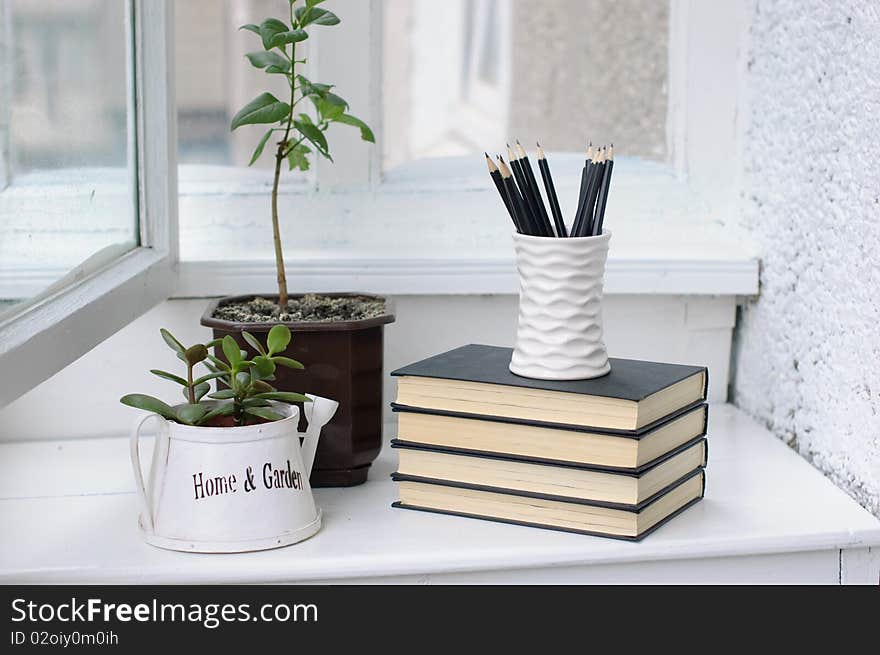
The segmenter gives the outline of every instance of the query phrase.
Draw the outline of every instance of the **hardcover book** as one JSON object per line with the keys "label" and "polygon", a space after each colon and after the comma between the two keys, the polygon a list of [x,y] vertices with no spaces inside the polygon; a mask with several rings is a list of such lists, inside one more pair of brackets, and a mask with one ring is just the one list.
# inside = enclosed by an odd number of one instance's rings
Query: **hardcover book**
{"label": "hardcover book", "polygon": [[498,454],[506,457],[546,463],[585,464],[595,467],[638,472],[650,466],[667,453],[706,434],[708,406],[701,404],[687,409],[644,431],[636,433],[600,431],[587,428],[490,417],[464,418],[444,412],[396,406],[394,411],[398,413],[398,441],[410,444],[416,444],[469,454]]}
{"label": "hardcover book", "polygon": [[697,469],[637,509],[593,501],[574,500],[564,501],[534,493],[490,491],[443,483],[416,481],[399,478],[400,501],[393,503],[393,507],[441,513],[558,530],[638,541],[701,499],[704,493],[705,477],[703,469]]}
{"label": "hardcover book", "polygon": [[468,416],[480,416],[619,431],[635,434],[645,431],[682,409],[702,402],[706,399],[707,368],[701,367],[611,358],[611,373],[599,378],[571,381],[538,380],[514,375],[508,368],[512,352],[510,348],[472,344],[420,361],[392,372],[399,380],[396,406],[434,410]]}
{"label": "hardcover book", "polygon": [[617,472],[580,465],[556,465],[518,460],[495,455],[466,455],[452,451],[425,447],[393,440],[391,446],[398,449],[399,463],[398,470],[393,477],[396,481],[436,482],[486,491],[535,493],[544,498],[564,501],[573,500],[597,501],[612,504],[621,508],[638,510],[649,503],[677,481],[706,465],[707,449],[705,439],[699,439],[668,454],[640,473]]}

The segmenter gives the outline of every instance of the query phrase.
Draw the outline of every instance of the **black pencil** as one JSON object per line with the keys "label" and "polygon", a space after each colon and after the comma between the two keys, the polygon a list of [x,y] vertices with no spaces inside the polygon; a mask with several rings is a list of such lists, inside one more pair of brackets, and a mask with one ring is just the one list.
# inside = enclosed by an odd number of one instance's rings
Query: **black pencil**
{"label": "black pencil", "polygon": [[532,168],[531,163],[525,150],[517,138],[516,143],[520,162],[523,168],[528,186],[528,190],[531,196],[539,214],[538,218],[541,222],[542,228],[550,237],[556,236],[548,215]]}
{"label": "black pencil", "polygon": [[603,147],[599,152],[595,161],[593,174],[590,181],[587,198],[584,209],[584,219],[581,224],[578,236],[591,236],[593,227],[596,203],[605,167],[604,160],[605,153]]}
{"label": "black pencil", "polygon": [[538,156],[538,163],[544,184],[546,195],[547,195],[556,228],[557,237],[568,237],[568,233],[563,219],[551,173],[542,148],[537,142]]}
{"label": "black pencil", "polygon": [[490,175],[514,224],[518,232],[523,232],[519,224],[510,201],[505,192],[501,174],[498,168],[488,155],[487,153],[484,153],[489,171]]}
{"label": "black pencil", "polygon": [[597,203],[596,216],[591,234],[594,236],[601,235],[603,230],[604,217],[613,166],[613,144],[611,144],[607,155],[608,159],[606,163],[599,198]]}
{"label": "black pencil", "polygon": [[533,198],[529,192],[527,179],[521,162],[516,157],[508,144],[507,149],[513,176],[523,199],[525,208],[532,228],[532,234],[536,236],[548,236],[542,228],[542,222]]}
{"label": "black pencil", "polygon": [[521,233],[529,235],[534,235],[534,229],[526,210],[524,202],[519,193],[512,174],[510,170],[504,161],[502,156],[498,154],[498,165],[505,191],[516,216],[517,221],[521,228]]}
{"label": "black pencil", "polygon": [[587,150],[585,164],[582,170],[581,180],[578,197],[578,204],[572,226],[569,232],[570,236],[575,237],[579,236],[582,223],[584,219],[585,206],[591,180],[594,169],[594,152],[592,143],[590,143]]}

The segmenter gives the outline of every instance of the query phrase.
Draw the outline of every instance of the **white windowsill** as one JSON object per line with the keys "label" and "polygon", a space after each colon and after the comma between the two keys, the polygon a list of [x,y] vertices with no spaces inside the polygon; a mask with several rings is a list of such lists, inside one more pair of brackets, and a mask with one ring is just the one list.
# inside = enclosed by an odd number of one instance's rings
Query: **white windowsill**
{"label": "white windowsill", "polygon": [[257,553],[230,555],[203,555],[160,550],[141,542],[136,526],[137,505],[125,438],[9,444],[0,446],[0,514],[6,527],[0,545],[0,582],[217,583],[394,580],[430,581],[483,579],[496,571],[496,581],[521,581],[531,570],[564,582],[553,570],[576,571],[580,581],[598,580],[610,570],[637,580],[643,565],[678,566],[672,580],[689,579],[687,571],[702,570],[706,582],[731,576],[730,562],[756,567],[739,582],[759,581],[750,576],[768,575],[779,581],[876,582],[880,563],[880,522],[786,446],[735,408],[724,405],[711,407],[706,498],[639,544],[390,508],[397,490],[388,477],[397,464],[394,452],[386,446],[363,487],[316,490],[316,499],[324,514],[324,527],[315,537],[291,547]]}

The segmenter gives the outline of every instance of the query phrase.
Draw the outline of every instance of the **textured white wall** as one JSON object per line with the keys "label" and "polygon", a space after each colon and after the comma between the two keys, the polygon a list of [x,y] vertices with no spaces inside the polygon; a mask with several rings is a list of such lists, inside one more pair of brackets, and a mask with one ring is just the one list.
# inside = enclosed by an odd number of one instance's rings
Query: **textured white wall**
{"label": "textured white wall", "polygon": [[762,286],[758,300],[743,307],[736,345],[734,399],[876,515],[880,516],[880,266],[880,147],[880,13],[876,2],[780,0],[756,3],[752,17],[751,48],[747,77],[751,108],[745,139],[742,220],[761,244]]}

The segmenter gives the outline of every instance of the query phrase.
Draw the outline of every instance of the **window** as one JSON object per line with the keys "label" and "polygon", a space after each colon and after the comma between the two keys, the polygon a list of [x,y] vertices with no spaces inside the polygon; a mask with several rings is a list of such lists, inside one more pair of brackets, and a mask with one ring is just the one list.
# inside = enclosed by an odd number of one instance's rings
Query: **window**
{"label": "window", "polygon": [[169,135],[175,134],[164,79],[169,64],[167,6],[165,2],[121,2],[117,0],[78,0],[61,3],[36,3],[23,0],[0,2],[0,74],[5,83],[0,86],[0,360],[5,370],[15,371],[0,388],[0,406],[49,376],[172,291],[176,216],[174,177],[168,178]]}
{"label": "window", "polygon": [[521,0],[449,0],[440,4],[429,0],[392,0],[385,3],[383,46],[383,106],[385,126],[382,163],[385,170],[422,158],[478,154],[488,147],[499,147],[516,137],[530,148],[539,139],[546,150],[583,152],[589,139],[602,143],[618,142],[618,154],[662,161],[666,156],[668,4],[659,2],[627,2],[564,0],[544,3],[537,12],[535,4]]}
{"label": "window", "polygon": [[[308,42],[309,78],[334,83],[356,113],[373,126],[379,143],[371,148],[341,128],[328,134],[336,164],[319,161],[309,175],[284,175],[279,206],[291,288],[300,291],[372,290],[389,293],[516,292],[508,224],[480,153],[517,137],[526,145],[540,139],[549,153],[564,213],[571,215],[586,141],[616,142],[616,192],[609,201],[609,214],[627,217],[615,222],[616,257],[625,247],[642,258],[654,257],[666,234],[683,234],[695,243],[716,240],[731,197],[728,193],[735,169],[741,99],[737,89],[748,24],[738,2],[721,8],[692,0],[657,1],[557,0],[536,5],[517,0],[328,0],[328,7],[343,19],[339,27],[313,30]],[[208,53],[186,55],[192,73],[177,75],[181,129],[180,203],[181,295],[243,293],[272,288],[274,276],[268,218],[268,161],[252,169],[242,166],[257,136],[227,132],[231,115],[262,86],[265,76],[245,63],[242,54],[259,46],[248,33],[234,31],[238,25],[267,16],[285,16],[286,0],[198,0],[177,5],[178,34],[197,32]],[[188,92],[210,84],[210,92],[186,100]],[[197,47],[180,36],[177,50]],[[687,53],[699,47],[700,59]]]}

